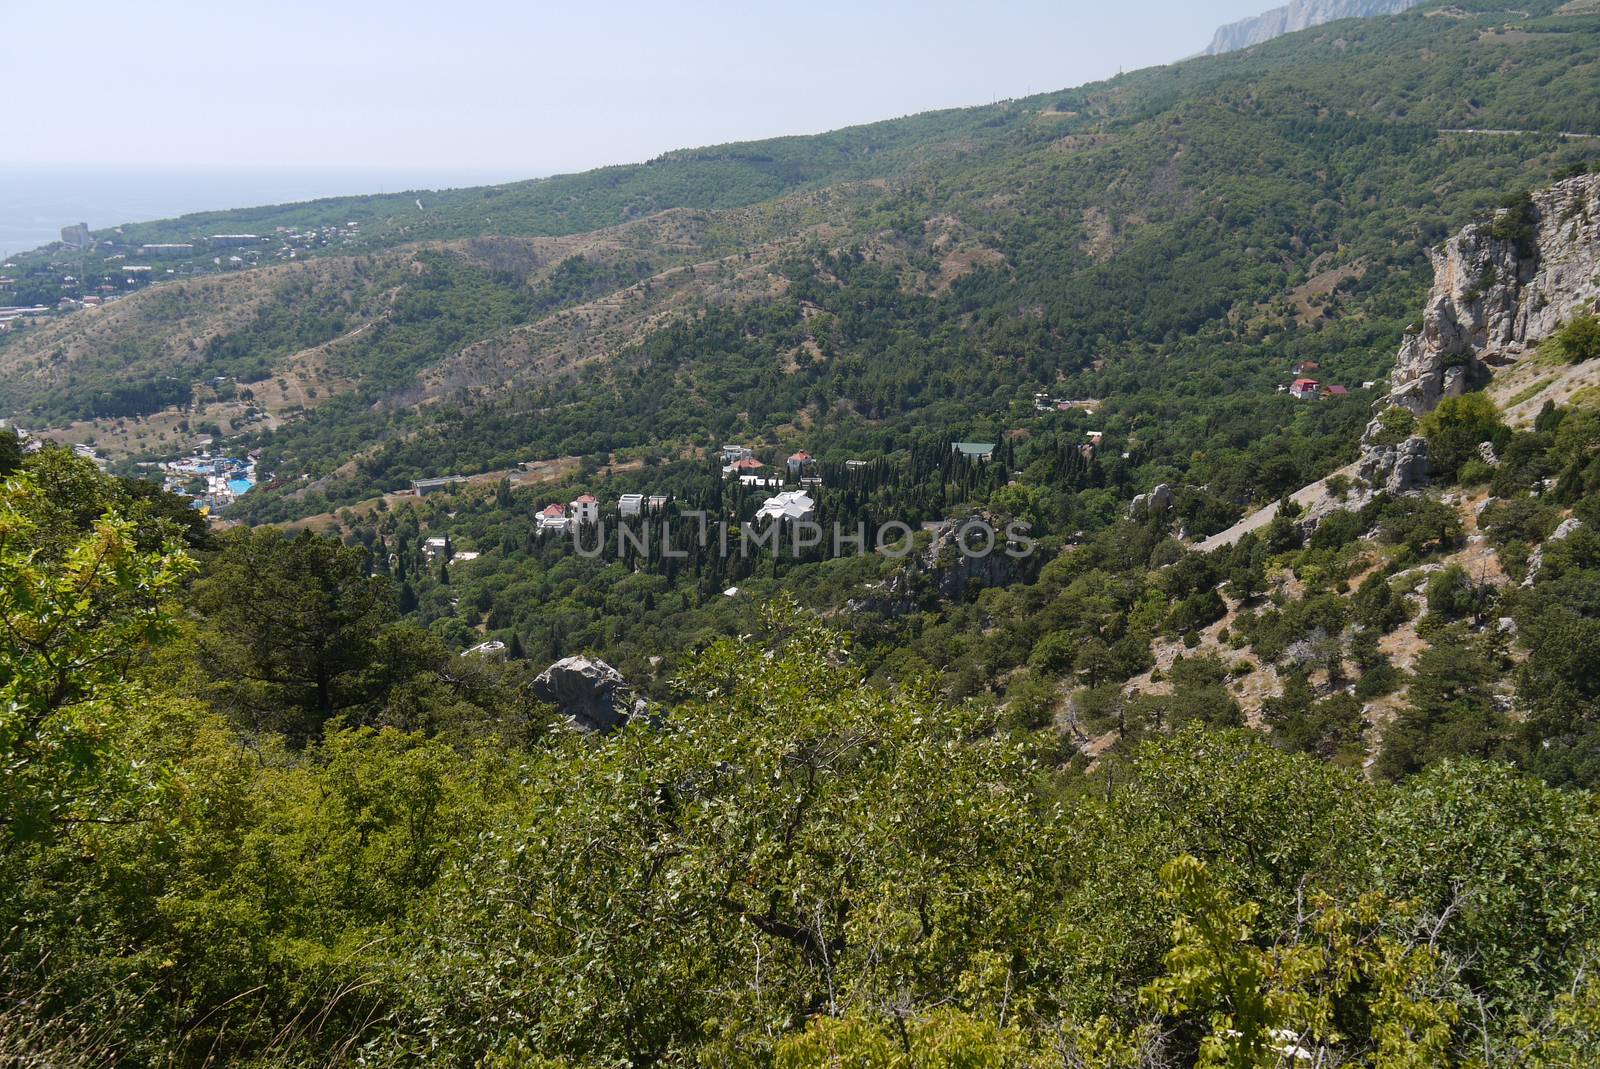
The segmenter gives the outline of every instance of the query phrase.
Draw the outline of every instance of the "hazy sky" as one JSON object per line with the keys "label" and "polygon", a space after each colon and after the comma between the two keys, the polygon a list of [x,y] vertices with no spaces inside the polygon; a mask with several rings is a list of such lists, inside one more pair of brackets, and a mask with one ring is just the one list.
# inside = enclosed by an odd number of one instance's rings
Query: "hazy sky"
{"label": "hazy sky", "polygon": [[1144,0],[848,3],[668,2],[547,3],[477,0],[419,3],[360,0],[0,0],[0,66],[25,105],[8,108],[0,164],[267,165],[445,170],[531,176],[644,159],[669,149],[830,128],[920,111],[1060,88],[1197,53],[1217,25],[1272,7],[1275,0]]}

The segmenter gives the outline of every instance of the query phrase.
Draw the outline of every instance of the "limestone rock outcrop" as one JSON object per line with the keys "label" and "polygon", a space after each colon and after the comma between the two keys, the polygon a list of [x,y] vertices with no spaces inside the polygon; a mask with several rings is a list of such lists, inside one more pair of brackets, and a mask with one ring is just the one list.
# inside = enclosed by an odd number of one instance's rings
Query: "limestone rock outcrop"
{"label": "limestone rock outcrop", "polygon": [[1294,0],[1289,4],[1218,28],[1204,55],[1218,55],[1259,44],[1284,34],[1316,26],[1339,19],[1400,13],[1417,4],[1421,0]]}
{"label": "limestone rock outcrop", "polygon": [[869,596],[849,601],[847,611],[899,616],[914,612],[935,600],[960,601],[972,587],[1001,587],[1031,578],[1040,561],[1029,545],[1007,541],[1007,521],[984,512],[970,517],[947,519],[934,529],[928,547],[910,557],[904,566]]}
{"label": "limestone rock outcrop", "polygon": [[1164,483],[1156,486],[1147,494],[1136,495],[1129,504],[1129,517],[1140,518],[1148,515],[1165,513],[1173,504],[1173,494],[1169,485]]}
{"label": "limestone rock outcrop", "polygon": [[1564,540],[1583,527],[1582,521],[1575,517],[1568,517],[1539,546],[1535,548],[1529,557],[1526,576],[1522,584],[1523,588],[1533,586],[1539,573],[1543,567],[1545,548],[1552,543]]}
{"label": "limestone rock outcrop", "polygon": [[1413,436],[1396,445],[1373,445],[1365,448],[1356,474],[1369,486],[1395,494],[1405,493],[1425,486],[1429,480],[1430,470],[1426,441],[1418,436]]}
{"label": "limestone rock outcrop", "polygon": [[1400,405],[1418,415],[1433,409],[1442,397],[1457,394],[1487,378],[1486,366],[1511,361],[1575,314],[1594,310],[1600,287],[1600,175],[1582,175],[1532,193],[1530,213],[1519,217],[1519,209],[1501,208],[1492,219],[1472,224],[1431,254],[1436,278],[1424,311],[1421,331],[1406,335],[1391,375],[1388,404]]}
{"label": "limestone rock outcrop", "polygon": [[[1490,367],[1512,362],[1574,315],[1594,312],[1600,299],[1600,174],[1573,177],[1535,192],[1520,206],[1499,209],[1492,217],[1475,222],[1431,253],[1435,276],[1419,329],[1404,336],[1389,383],[1389,393],[1377,403],[1378,413],[1367,429],[1362,469],[1370,467],[1388,481],[1394,471],[1385,452],[1397,448],[1378,446],[1382,412],[1395,405],[1421,417],[1445,399],[1486,383]],[[1398,481],[1415,483],[1412,474],[1402,474]],[[1397,452],[1392,459],[1401,464],[1406,458]],[[1415,473],[1417,456],[1412,455],[1411,473]]]}
{"label": "limestone rock outcrop", "polygon": [[599,733],[612,731],[643,711],[643,700],[634,696],[632,689],[619,672],[602,660],[573,656],[556,662],[532,681],[531,690],[538,699],[554,705],[581,730]]}

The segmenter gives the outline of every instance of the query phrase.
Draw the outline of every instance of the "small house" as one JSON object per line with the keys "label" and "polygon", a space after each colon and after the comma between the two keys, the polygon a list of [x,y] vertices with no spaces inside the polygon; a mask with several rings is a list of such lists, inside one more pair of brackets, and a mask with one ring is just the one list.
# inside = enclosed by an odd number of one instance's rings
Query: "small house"
{"label": "small house", "polygon": [[730,463],[722,469],[724,477],[741,477],[753,474],[761,470],[764,466],[759,460],[749,456],[745,456]]}
{"label": "small house", "polygon": [[807,453],[803,451],[798,451],[789,456],[786,462],[789,473],[797,476],[807,467],[813,463],[813,458]]}
{"label": "small house", "polygon": [[952,446],[953,451],[971,460],[985,462],[992,460],[995,447],[995,443],[975,442],[955,442]]}
{"label": "small house", "polygon": [[1325,391],[1325,395],[1331,397],[1338,397],[1347,396],[1349,392],[1347,388],[1341,385],[1329,385]]}
{"label": "small house", "polygon": [[624,517],[636,517],[640,515],[644,506],[644,495],[636,493],[622,494],[618,500],[618,510],[620,515]]}
{"label": "small house", "polygon": [[585,493],[574,499],[571,503],[573,521],[579,525],[598,523],[599,518],[599,506],[597,498],[591,494]]}
{"label": "small house", "polygon": [[568,530],[569,525],[566,513],[566,507],[560,504],[552,504],[543,508],[536,518],[536,530],[541,533],[551,532],[564,533]]}
{"label": "small house", "polygon": [[1289,386],[1289,394],[1296,399],[1314,399],[1319,396],[1321,387],[1317,380],[1308,378],[1298,378]]}

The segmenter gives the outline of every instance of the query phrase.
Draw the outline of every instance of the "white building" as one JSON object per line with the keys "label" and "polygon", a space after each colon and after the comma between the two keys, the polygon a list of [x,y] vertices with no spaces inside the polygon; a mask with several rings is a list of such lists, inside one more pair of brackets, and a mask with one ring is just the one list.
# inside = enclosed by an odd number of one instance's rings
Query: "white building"
{"label": "white building", "polygon": [[644,506],[644,495],[636,493],[622,494],[618,500],[618,510],[620,515],[624,517],[636,517],[640,515]]}
{"label": "white building", "polygon": [[551,504],[539,513],[536,520],[536,530],[541,533],[551,532],[564,533],[568,530],[568,522],[565,506],[558,504]]}
{"label": "white building", "polygon": [[793,522],[808,521],[815,517],[815,502],[805,491],[786,491],[766,500],[756,514],[756,520],[771,519]]}
{"label": "white building", "polygon": [[585,493],[571,502],[573,522],[579,525],[599,523],[599,504],[597,498],[590,494]]}

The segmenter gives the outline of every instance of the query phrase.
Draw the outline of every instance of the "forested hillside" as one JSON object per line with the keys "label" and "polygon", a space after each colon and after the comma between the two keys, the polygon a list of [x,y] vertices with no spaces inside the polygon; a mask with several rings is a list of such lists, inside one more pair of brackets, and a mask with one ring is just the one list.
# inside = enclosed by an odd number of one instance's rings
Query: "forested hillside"
{"label": "forested hillside", "polygon": [[[1145,465],[1132,478],[1147,485],[1175,473],[1207,482],[1212,463],[1251,463],[1249,449],[1291,418],[1293,407],[1267,393],[1290,360],[1324,358],[1351,386],[1379,375],[1427,280],[1423,250],[1481,210],[1600,151],[1600,141],[1562,140],[1556,131],[1594,132],[1596,19],[1487,5],[1336,24],[1280,39],[1242,55],[1203,59],[1004,105],[923,116],[828,135],[673,154],[646,166],[534,184],[518,209],[397,236],[363,230],[373,248],[425,241],[309,280],[253,314],[213,315],[201,281],[163,284],[127,299],[151,305],[128,330],[93,331],[95,312],[9,339],[0,352],[6,402],[27,426],[93,416],[70,433],[140,460],[180,451],[198,426],[228,421],[189,385],[220,373],[242,377],[266,418],[239,424],[235,449],[258,447],[285,487],[250,499],[245,517],[286,520],[403,487],[411,478],[495,471],[522,461],[608,452],[678,458],[732,434],[785,446],[879,453],[909,446],[915,427],[1026,429],[1033,392],[1058,389],[1132,406],[1183,441],[1142,451],[1181,472]],[[622,260],[575,245],[484,257],[434,238],[463,234],[564,233],[676,206],[695,209],[682,225],[670,211],[653,227],[687,234],[596,233],[591,244],[641,248]],[[197,404],[189,435],[139,435],[138,421],[173,399]],[[731,206],[729,167],[774,169],[784,177]],[[1268,498],[1315,471],[1317,460],[1282,482],[1262,481]],[[1445,133],[1461,128],[1534,131],[1525,135]],[[174,300],[210,319],[165,314]]]}
{"label": "forested hillside", "polygon": [[[0,518],[3,713],[0,848],[0,1054],[9,1064],[621,1066],[1151,1066],[1316,1064],[1581,1066],[1594,1063],[1600,876],[1593,795],[1592,751],[1595,536],[1584,532],[1547,545],[1535,584],[1500,592],[1532,651],[1490,653],[1481,592],[1440,570],[1425,597],[1434,645],[1410,675],[1387,663],[1382,642],[1413,610],[1384,576],[1449,551],[1454,511],[1434,502],[1392,501],[1297,548],[1286,528],[1223,558],[1184,557],[1156,524],[1120,523],[1104,540],[1052,560],[1036,586],[979,597],[987,643],[1011,641],[1024,623],[1062,628],[1035,643],[1030,669],[1046,675],[1064,658],[1083,680],[1071,722],[1041,724],[1020,694],[1002,705],[941,692],[927,668],[871,679],[843,633],[781,597],[740,612],[737,636],[714,640],[677,665],[649,715],[603,738],[577,732],[529,695],[527,661],[455,653],[403,613],[404,591],[361,546],[269,529],[212,534],[179,503],[51,448],[26,456],[10,448]],[[1252,600],[1265,568],[1307,586],[1304,598],[1276,594],[1236,624],[1249,655],[1301,667],[1249,731],[1211,652],[1169,663],[1170,689],[1128,699],[1108,685],[1151,655],[1146,625],[1194,626],[1220,573],[1229,599]],[[1372,776],[1360,771],[1360,703],[1336,685],[1328,643],[1350,635],[1359,693],[1409,685],[1411,696]],[[1549,507],[1525,498],[1492,527],[1497,538],[1546,529]],[[1574,444],[1572,414],[1545,419],[1518,455],[1540,465],[1540,443]],[[1492,700],[1506,658],[1529,700],[1507,717]],[[1073,731],[1096,716],[1118,742],[1091,760]],[[1390,562],[1348,597],[1344,578],[1375,550]],[[1592,530],[1597,495],[1591,461],[1578,510]],[[1372,522],[1379,543],[1346,540]]]}
{"label": "forested hillside", "polygon": [[[673,153],[649,164],[509,187],[265,209],[147,226],[140,239],[186,240],[192,230],[359,221],[360,239],[277,266],[172,280],[2,336],[0,397],[27,434],[0,439],[0,1065],[856,1069],[1594,1066],[1600,1053],[1600,263],[1600,137],[1600,87],[1600,16],[1586,3],[1475,1],[1308,29],[1253,48],[1001,105],[914,117],[817,137]],[[141,476],[205,439],[216,453],[255,454],[263,483],[211,517]],[[55,442],[101,448],[110,472]]]}

